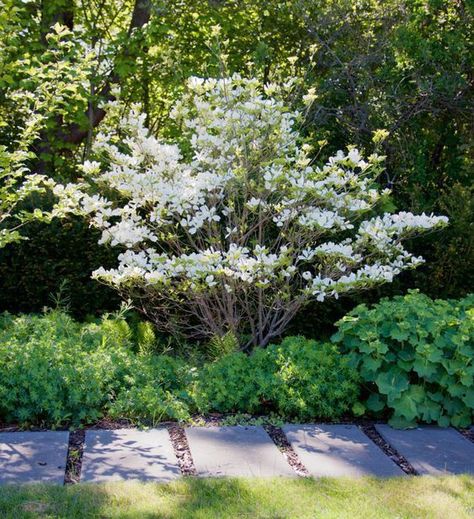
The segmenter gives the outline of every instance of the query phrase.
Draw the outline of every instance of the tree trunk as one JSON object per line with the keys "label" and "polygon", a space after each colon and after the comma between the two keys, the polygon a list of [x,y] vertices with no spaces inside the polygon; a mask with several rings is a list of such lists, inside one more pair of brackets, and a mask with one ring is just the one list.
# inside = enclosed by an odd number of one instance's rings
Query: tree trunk
{"label": "tree trunk", "polygon": [[[74,20],[73,0],[43,0],[42,7],[42,37],[47,45],[46,36],[51,26],[58,22],[66,25],[72,29]],[[91,128],[84,128],[76,124],[72,124],[66,127],[59,127],[56,133],[56,140],[65,144],[73,144],[78,145],[87,137],[91,129],[97,127],[106,115],[105,110],[97,105],[96,101],[91,100],[86,115],[90,122]],[[134,30],[142,28],[149,21],[151,13],[151,0],[135,0],[131,19],[128,30],[128,35],[131,35]],[[114,99],[112,92],[112,84],[121,82],[117,70],[113,69],[102,88],[98,93],[97,98],[104,102],[110,101]],[[39,153],[45,153],[51,148],[45,137],[38,147]],[[45,162],[40,160],[37,169],[41,172],[45,172]],[[69,149],[65,145],[63,149]]]}

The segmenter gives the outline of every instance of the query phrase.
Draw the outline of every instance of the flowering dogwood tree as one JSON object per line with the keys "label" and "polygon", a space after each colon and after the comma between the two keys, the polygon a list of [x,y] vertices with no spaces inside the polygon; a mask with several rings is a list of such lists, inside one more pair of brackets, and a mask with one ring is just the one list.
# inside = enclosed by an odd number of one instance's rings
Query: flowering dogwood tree
{"label": "flowering dogwood tree", "polygon": [[231,332],[244,339],[243,344],[265,345],[274,337],[282,333],[294,315],[312,299],[321,300],[390,281],[403,270],[418,266],[423,260],[407,252],[400,241],[419,232],[446,225],[447,217],[403,213],[374,216],[376,207],[389,191],[379,189],[375,180],[381,170],[382,157],[373,155],[364,160],[357,149],[339,152],[322,167],[313,166],[307,145],[303,144],[296,126],[303,116],[288,109],[282,99],[285,90],[269,84],[262,92],[259,81],[236,76],[222,80],[190,78],[188,92],[171,113],[182,126],[183,138],[180,146],[159,141],[144,126],[144,116],[133,110],[123,121],[119,133],[99,134],[95,147],[98,161],[84,163],[85,182],[55,187],[59,199],[56,214],[71,212],[87,215],[92,225],[102,231],[101,241],[121,248],[116,269],[98,268],[92,276],[118,289],[163,330],[192,337],[207,337]]}

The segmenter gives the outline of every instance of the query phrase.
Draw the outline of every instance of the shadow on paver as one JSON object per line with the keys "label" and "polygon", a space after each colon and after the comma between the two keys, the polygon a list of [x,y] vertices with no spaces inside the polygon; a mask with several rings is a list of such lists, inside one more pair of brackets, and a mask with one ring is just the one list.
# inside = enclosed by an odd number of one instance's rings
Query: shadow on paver
{"label": "shadow on paver", "polygon": [[23,432],[12,432],[0,433],[0,483],[52,483],[63,484],[67,457],[69,432],[63,431],[42,431],[34,432],[27,431]]}
{"label": "shadow on paver", "polygon": [[392,459],[387,456],[355,425],[335,424],[313,424],[311,425],[287,425],[282,428],[292,446],[307,469],[312,476],[320,477],[324,476],[331,477],[347,476],[351,477],[372,476],[384,477],[403,476],[404,472]]}
{"label": "shadow on paver", "polygon": [[474,444],[454,429],[427,425],[408,430],[398,430],[384,424],[379,424],[375,427],[384,439],[395,447],[411,464],[419,474],[423,475],[474,474]]}
{"label": "shadow on paver", "polygon": [[128,429],[116,430],[91,430],[86,432],[81,475],[81,481],[88,482],[131,480],[152,480],[164,482],[174,479],[180,475],[180,470],[171,443],[168,432],[164,427],[159,429],[141,430]]}
{"label": "shadow on paver", "polygon": [[258,426],[226,426],[222,427],[191,427],[186,429],[186,434],[191,452],[198,475],[203,476],[256,477],[265,477],[286,476],[295,477],[296,473],[287,462],[283,455],[263,428]]}

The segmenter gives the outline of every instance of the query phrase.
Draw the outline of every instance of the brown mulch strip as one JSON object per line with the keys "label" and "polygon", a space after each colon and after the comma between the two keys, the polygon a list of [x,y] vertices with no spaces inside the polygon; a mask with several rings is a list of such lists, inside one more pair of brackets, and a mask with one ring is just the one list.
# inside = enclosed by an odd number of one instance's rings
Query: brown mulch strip
{"label": "brown mulch strip", "polygon": [[65,485],[78,483],[80,479],[82,463],[82,459],[85,439],[85,430],[76,430],[69,433],[69,443],[64,483]]}
{"label": "brown mulch strip", "polygon": [[363,425],[359,425],[360,429],[391,459],[407,474],[412,475],[418,475],[417,471],[413,467],[405,458],[388,443],[384,440],[382,436],[378,433],[373,424],[365,424]]}
{"label": "brown mulch strip", "polygon": [[174,450],[181,472],[183,476],[195,476],[198,474],[194,464],[184,428],[176,424],[169,424],[167,427]]}
{"label": "brown mulch strip", "polygon": [[465,437],[465,438],[474,443],[474,428],[470,429],[462,429],[460,428],[456,430]]}
{"label": "brown mulch strip", "polygon": [[308,476],[310,475],[308,471],[301,461],[288,440],[283,430],[279,427],[271,425],[264,425],[263,427],[280,451],[282,452],[288,463],[295,471],[299,476]]}
{"label": "brown mulch strip", "polygon": [[14,425],[0,424],[0,432],[17,432],[23,430],[19,427]]}
{"label": "brown mulch strip", "polygon": [[122,429],[131,429],[136,428],[130,420],[125,419],[113,420],[109,418],[105,417],[100,420],[92,425],[85,428],[94,430],[99,429],[113,430]]}

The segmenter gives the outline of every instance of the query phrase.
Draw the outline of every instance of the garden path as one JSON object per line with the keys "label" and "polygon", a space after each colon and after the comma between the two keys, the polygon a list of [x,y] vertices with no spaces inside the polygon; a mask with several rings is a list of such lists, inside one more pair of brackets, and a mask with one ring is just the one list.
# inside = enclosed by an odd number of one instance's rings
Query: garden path
{"label": "garden path", "polygon": [[[355,477],[367,475],[383,477],[406,475],[394,456],[388,456],[358,425],[344,424],[313,424],[309,425],[287,425],[282,428],[288,449],[279,448],[261,426],[189,427],[185,431],[193,465],[191,472],[201,476],[263,477],[282,476],[298,476],[294,463],[295,457],[305,473],[314,476],[344,476]],[[109,430],[91,429],[86,431],[82,459],[81,482],[95,482],[137,479],[165,482],[179,477],[182,472],[176,448],[167,429],[163,427],[149,430],[127,429]],[[474,474],[474,443],[455,429],[428,426],[402,431],[381,424],[374,427],[391,450],[402,456],[417,473],[434,475],[467,473]],[[63,484],[68,454],[69,433],[64,431],[42,431],[38,432],[0,432],[0,483],[23,483],[42,482]]]}

